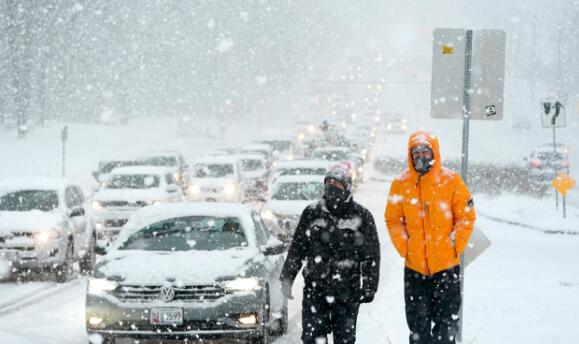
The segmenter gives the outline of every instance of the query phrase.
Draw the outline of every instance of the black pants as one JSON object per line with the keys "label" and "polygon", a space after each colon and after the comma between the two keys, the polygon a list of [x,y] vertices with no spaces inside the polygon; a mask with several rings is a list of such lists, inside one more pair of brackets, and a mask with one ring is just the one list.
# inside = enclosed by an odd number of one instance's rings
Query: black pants
{"label": "black pants", "polygon": [[302,340],[304,344],[313,344],[328,343],[327,338],[328,334],[333,333],[334,344],[354,344],[356,340],[356,323],[360,304],[340,301],[333,297],[331,290],[323,291],[304,288],[302,316]]}
{"label": "black pants", "polygon": [[447,270],[439,272],[431,276],[426,276],[405,267],[405,291],[406,317],[410,331],[409,344],[450,344],[456,343],[456,336],[458,332],[459,311],[461,306],[460,275],[460,267],[456,266]]}

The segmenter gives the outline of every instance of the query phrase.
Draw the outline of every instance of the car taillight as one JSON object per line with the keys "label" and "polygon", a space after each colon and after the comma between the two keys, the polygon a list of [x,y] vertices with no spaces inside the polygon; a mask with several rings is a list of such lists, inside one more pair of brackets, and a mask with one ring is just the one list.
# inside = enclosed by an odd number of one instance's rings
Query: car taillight
{"label": "car taillight", "polygon": [[539,160],[535,159],[531,160],[530,163],[531,167],[537,168],[541,166],[541,162]]}

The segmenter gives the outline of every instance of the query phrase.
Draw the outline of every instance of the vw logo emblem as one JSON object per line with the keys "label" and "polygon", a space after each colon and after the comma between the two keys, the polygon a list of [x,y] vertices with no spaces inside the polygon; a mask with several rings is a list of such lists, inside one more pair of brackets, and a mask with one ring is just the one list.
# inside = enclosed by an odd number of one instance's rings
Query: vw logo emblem
{"label": "vw logo emblem", "polygon": [[166,302],[171,301],[172,301],[175,296],[175,292],[173,288],[167,286],[163,286],[160,290],[159,295],[159,299]]}

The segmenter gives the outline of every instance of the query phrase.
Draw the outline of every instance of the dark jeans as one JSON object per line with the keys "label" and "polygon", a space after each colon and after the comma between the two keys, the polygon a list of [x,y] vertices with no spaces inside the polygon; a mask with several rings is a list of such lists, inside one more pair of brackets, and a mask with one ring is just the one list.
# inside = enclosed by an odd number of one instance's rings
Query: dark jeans
{"label": "dark jeans", "polygon": [[406,317],[410,331],[409,344],[455,344],[459,326],[459,312],[461,305],[460,276],[460,267],[456,266],[447,270],[439,272],[431,276],[426,276],[405,267],[405,291]]}
{"label": "dark jeans", "polygon": [[327,343],[327,335],[333,333],[334,344],[354,344],[356,340],[356,325],[359,308],[359,304],[340,301],[332,296],[332,290],[321,291],[304,288],[302,316],[302,340],[304,344],[314,344]]}

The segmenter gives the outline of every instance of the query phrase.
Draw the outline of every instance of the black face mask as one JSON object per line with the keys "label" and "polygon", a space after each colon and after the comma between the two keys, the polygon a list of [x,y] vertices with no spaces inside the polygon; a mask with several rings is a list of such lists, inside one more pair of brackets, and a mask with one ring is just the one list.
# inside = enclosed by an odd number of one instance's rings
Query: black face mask
{"label": "black face mask", "polygon": [[325,192],[324,197],[327,209],[332,213],[336,214],[335,213],[340,211],[343,204],[348,200],[350,196],[350,192],[346,190],[342,190],[334,185],[326,184],[325,187]]}
{"label": "black face mask", "polygon": [[415,170],[421,175],[423,175],[427,173],[432,167],[432,163],[433,159],[425,157],[418,157],[413,159],[413,162]]}

